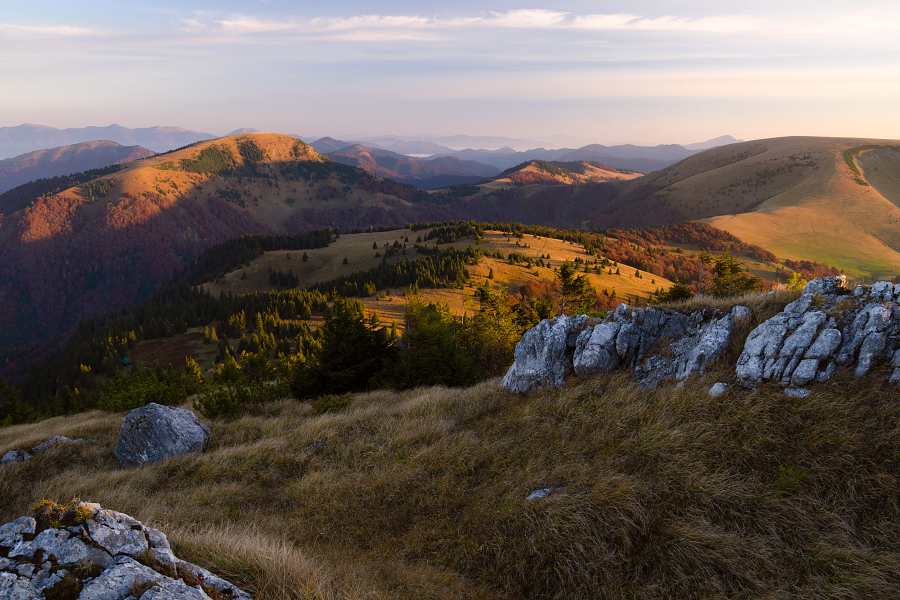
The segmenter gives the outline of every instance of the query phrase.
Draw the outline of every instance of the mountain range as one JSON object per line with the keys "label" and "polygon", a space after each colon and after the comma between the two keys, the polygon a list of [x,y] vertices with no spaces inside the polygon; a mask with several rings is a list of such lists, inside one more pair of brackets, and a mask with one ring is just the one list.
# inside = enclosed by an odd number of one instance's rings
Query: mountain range
{"label": "mountain range", "polygon": [[[332,160],[292,136],[251,133],[197,143],[188,148],[131,162],[62,190],[41,192],[8,209],[0,221],[0,347],[46,351],[49,339],[64,338],[81,319],[130,304],[169,279],[207,247],[243,234],[299,233],[331,226],[343,231],[447,220],[469,220],[596,228],[648,226],[700,219],[774,252],[780,259],[813,260],[844,268],[851,276],[892,276],[900,270],[900,184],[900,141],[838,138],[781,138],[738,143],[694,153],[673,165],[645,176],[624,172],[606,161],[526,162],[500,177],[430,192]],[[355,148],[344,158],[369,161],[368,168],[388,168],[383,161],[400,159],[388,153]],[[394,173],[420,177],[435,176],[426,170],[397,172],[413,164],[408,157],[392,165]],[[448,162],[454,169],[482,168],[454,159]],[[422,160],[420,170],[446,163]]]}
{"label": "mountain range", "polygon": [[102,127],[93,126],[81,128],[59,129],[42,125],[25,124],[17,126],[0,128],[0,159],[18,156],[35,151],[101,140],[108,140],[124,146],[141,146],[155,152],[164,152],[192,143],[218,137],[211,134],[198,132],[178,127],[153,127],[132,129],[117,125]]}
{"label": "mountain range", "polygon": [[[313,141],[309,144],[319,152],[326,154],[342,151],[349,146],[365,147],[375,150],[388,150],[397,154],[431,155],[426,159],[450,157],[492,166],[502,171],[531,160],[562,161],[599,161],[617,168],[647,173],[667,167],[702,150],[738,142],[732,136],[723,136],[711,140],[691,145],[691,148],[673,144],[649,147],[629,144],[610,146],[591,144],[576,149],[570,148],[551,149],[535,148],[519,152],[508,146],[492,150],[467,148],[463,150],[454,150],[427,142],[410,142],[390,137],[375,138],[378,143],[361,141],[349,142],[327,137]],[[419,178],[407,178],[408,183],[430,189],[442,184],[433,181],[423,185],[419,183]],[[468,138],[464,135],[448,138],[452,142]],[[455,172],[449,174],[467,177],[468,173]],[[508,138],[490,138],[485,141],[502,141]],[[334,158],[342,162],[342,158]]]}
{"label": "mountain range", "polygon": [[452,156],[445,156],[428,160],[412,157],[386,150],[370,148],[357,144],[327,154],[328,158],[347,165],[360,167],[368,172],[400,182],[410,184],[423,189],[433,189],[461,183],[473,183],[498,174],[501,170],[493,166],[473,161],[468,161]]}

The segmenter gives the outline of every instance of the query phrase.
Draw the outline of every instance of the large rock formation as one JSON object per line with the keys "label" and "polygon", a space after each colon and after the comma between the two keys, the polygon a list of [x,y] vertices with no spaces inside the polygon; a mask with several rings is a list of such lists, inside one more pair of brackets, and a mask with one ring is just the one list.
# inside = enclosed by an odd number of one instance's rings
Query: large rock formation
{"label": "large rock formation", "polygon": [[563,386],[565,374],[573,371],[578,377],[588,377],[623,367],[631,368],[640,384],[651,388],[667,377],[681,381],[691,375],[703,372],[710,361],[724,354],[730,346],[735,320],[747,318],[751,312],[745,307],[737,307],[728,314],[708,309],[687,313],[656,307],[634,311],[622,303],[600,323],[583,316],[573,317],[562,316],[544,321],[524,334],[515,351],[515,361],[503,379],[502,386],[516,393],[529,393],[542,388]]}
{"label": "large rock formation", "polygon": [[25,516],[0,527],[0,600],[32,600],[44,598],[77,598],[81,600],[140,600],[211,599],[249,600],[250,596],[233,585],[202,568],[176,558],[164,534],[124,514],[102,509],[99,505],[79,502],[69,507],[60,507],[50,504],[41,507],[31,516]]}
{"label": "large rock formation", "polygon": [[114,453],[123,466],[135,466],[160,461],[173,456],[202,451],[208,443],[211,433],[208,427],[199,423],[197,416],[190,410],[150,403],[146,406],[134,409],[124,419]]}
{"label": "large rock formation", "polygon": [[784,311],[761,324],[750,333],[736,367],[736,376],[745,386],[753,386],[766,381],[774,381],[783,386],[804,386],[811,382],[828,380],[841,368],[852,368],[857,376],[866,375],[878,362],[891,359],[893,370],[891,381],[900,384],[900,285],[882,282],[849,290],[843,277],[827,277],[809,282],[800,298],[787,306]]}
{"label": "large rock formation", "polygon": [[[508,390],[524,394],[550,387],[562,388],[566,374],[588,377],[620,368],[630,368],[639,384],[649,388],[668,378],[680,381],[692,375],[703,373],[710,361],[725,354],[730,347],[735,322],[751,317],[751,309],[739,305],[726,314],[709,308],[688,313],[657,307],[637,311],[622,304],[600,323],[583,316],[550,319],[527,331],[516,348],[515,361],[501,383]],[[840,368],[850,368],[861,377],[882,361],[890,361],[892,382],[900,384],[900,286],[885,282],[849,289],[844,276],[819,279],[808,283],[799,299],[787,305],[783,311],[759,325],[749,334],[736,366],[736,377],[742,385],[750,387],[772,380],[798,394],[797,389],[814,381],[828,381]]]}

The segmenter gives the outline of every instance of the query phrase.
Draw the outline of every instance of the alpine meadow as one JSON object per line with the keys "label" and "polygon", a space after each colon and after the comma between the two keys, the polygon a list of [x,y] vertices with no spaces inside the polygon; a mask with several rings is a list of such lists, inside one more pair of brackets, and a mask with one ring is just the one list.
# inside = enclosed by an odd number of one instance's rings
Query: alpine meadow
{"label": "alpine meadow", "polygon": [[515,0],[469,2],[199,3],[39,2],[0,14],[0,88],[0,511],[0,599],[19,600],[554,600],[895,599],[900,591],[900,124],[896,116],[900,10],[872,3],[637,3],[626,10],[606,0],[526,7]]}

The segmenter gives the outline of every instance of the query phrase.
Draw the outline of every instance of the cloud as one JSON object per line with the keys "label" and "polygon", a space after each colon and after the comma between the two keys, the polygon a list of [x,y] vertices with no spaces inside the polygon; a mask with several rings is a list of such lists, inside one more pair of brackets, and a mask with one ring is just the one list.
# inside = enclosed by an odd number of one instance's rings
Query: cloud
{"label": "cloud", "polygon": [[260,19],[248,16],[238,16],[230,19],[218,20],[214,22],[219,25],[223,33],[237,35],[293,31],[297,29],[297,25],[290,22],[284,22]]}
{"label": "cloud", "polygon": [[88,28],[65,25],[61,26],[27,26],[12,24],[0,23],[0,33],[9,33],[21,37],[83,37],[93,35],[96,33]]}
{"label": "cloud", "polygon": [[690,32],[715,32],[724,33],[747,32],[758,30],[761,23],[759,19],[745,16],[724,16],[706,17],[695,19],[673,16],[665,16],[654,18],[649,18],[628,14],[593,14],[574,18],[569,26],[578,29],[601,30],[679,31]]}
{"label": "cloud", "polygon": [[491,17],[472,22],[494,26],[517,28],[554,28],[566,24],[566,18],[569,13],[540,9],[523,9],[521,10],[512,10],[505,13],[491,12]]}
{"label": "cloud", "polygon": [[433,20],[425,17],[415,16],[367,15],[336,18],[320,18],[312,19],[309,23],[309,29],[316,30],[338,30],[375,28],[380,29],[402,29],[427,27],[433,24]]}

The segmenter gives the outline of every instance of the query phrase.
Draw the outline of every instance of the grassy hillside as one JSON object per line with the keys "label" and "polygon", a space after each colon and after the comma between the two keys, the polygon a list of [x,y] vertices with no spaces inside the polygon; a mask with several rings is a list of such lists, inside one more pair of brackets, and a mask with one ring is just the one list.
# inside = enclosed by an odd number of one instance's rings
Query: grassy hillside
{"label": "grassy hillside", "polygon": [[[381,263],[385,244],[406,243],[409,254],[393,256],[390,261],[394,263],[419,258],[412,248],[416,240],[427,236],[429,229],[416,231],[403,229],[393,231],[344,235],[327,247],[303,252],[267,252],[244,267],[238,268],[216,281],[203,285],[215,297],[222,292],[239,294],[280,289],[269,282],[270,270],[286,272],[290,271],[299,278],[299,287],[330,280],[356,271],[374,268]],[[468,285],[461,289],[451,287],[420,290],[425,299],[449,305],[454,314],[472,314],[480,308],[473,289],[487,281],[495,288],[503,286],[513,295],[526,283],[554,284],[557,275],[553,269],[566,260],[594,261],[595,257],[587,252],[582,245],[559,239],[526,235],[522,239],[498,232],[487,231],[478,247],[485,256],[479,263],[468,268],[471,276]],[[607,268],[602,274],[586,273],[591,285],[599,291],[614,291],[619,301],[645,305],[656,289],[667,289],[673,283],[663,277],[644,272],[641,278],[635,277],[636,268],[621,263],[619,275],[609,274]],[[383,322],[403,322],[405,289],[393,288],[373,297],[363,298],[366,309],[376,313]],[[548,267],[529,267],[524,263],[509,264],[509,260],[491,257],[498,250],[505,258],[511,253],[520,253],[536,259],[549,255]],[[458,250],[475,244],[475,238],[463,238],[452,244]],[[304,253],[308,254],[308,261],[301,260]],[[437,244],[442,249],[451,244]],[[426,244],[433,247],[434,239]],[[493,279],[487,279],[493,271]]]}
{"label": "grassy hillside", "polygon": [[[609,165],[594,161],[571,161],[567,162],[536,160],[532,160],[508,169],[490,180],[479,185],[480,189],[488,191],[514,185],[550,186],[559,185],[571,185],[587,183],[601,183],[611,181],[626,181],[641,177],[640,173],[625,170],[621,171]],[[540,187],[530,189],[531,193],[538,191]]]}
{"label": "grassy hillside", "polygon": [[[705,393],[713,381],[733,381],[733,352],[701,380],[642,392],[620,374],[570,383],[565,389],[525,397],[508,394],[493,380],[468,389],[421,388],[402,393],[376,392],[346,397],[348,407],[319,415],[311,404],[292,400],[262,405],[237,420],[203,420],[214,432],[206,452],[134,469],[121,469],[112,454],[123,414],[90,413],[0,429],[0,452],[31,446],[55,434],[96,439],[98,443],[0,468],[1,521],[27,513],[43,497],[63,502],[77,497],[128,513],[167,532],[177,555],[210,568],[265,598],[519,598],[891,598],[900,586],[897,423],[900,412],[884,372],[860,379],[845,374],[815,387],[809,399],[790,400],[774,385],[747,392],[736,388],[714,400]],[[772,295],[755,301],[758,320],[780,309],[791,297]],[[546,499],[526,500],[531,491],[554,488]]]}
{"label": "grassy hillside", "polygon": [[[668,186],[660,193],[665,203],[693,217],[702,217],[711,224],[773,251],[779,256],[821,261],[846,269],[849,274],[862,277],[892,276],[900,272],[900,230],[896,226],[900,216],[900,208],[876,187],[859,184],[843,155],[847,150],[866,145],[892,145],[889,141],[835,138],[780,138],[731,145],[705,152],[670,168],[667,174],[657,177],[656,183]],[[900,176],[896,163],[886,162],[880,167],[881,179]],[[702,157],[708,160],[715,158],[726,164],[701,172],[696,160]],[[738,160],[727,164],[731,156]]]}

